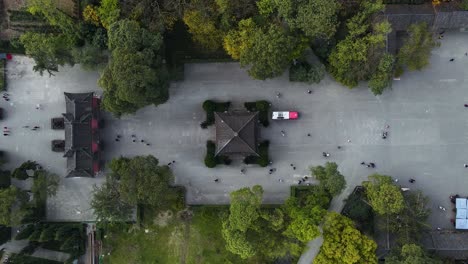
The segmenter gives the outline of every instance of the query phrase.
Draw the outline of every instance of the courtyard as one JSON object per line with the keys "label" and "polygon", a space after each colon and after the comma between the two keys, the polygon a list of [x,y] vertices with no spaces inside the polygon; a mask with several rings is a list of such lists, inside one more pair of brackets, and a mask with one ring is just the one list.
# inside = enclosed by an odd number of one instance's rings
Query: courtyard
{"label": "courtyard", "polygon": [[[260,184],[264,189],[265,203],[282,203],[289,195],[290,186],[309,173],[309,167],[323,164],[327,161],[336,161],[347,182],[347,189],[332,203],[332,209],[340,210],[343,199],[371,173],[380,173],[394,177],[402,187],[421,190],[430,197],[431,216],[429,221],[433,227],[452,228],[449,219],[454,217],[452,210],[440,211],[438,205],[451,208],[449,194],[468,195],[468,169],[462,165],[468,162],[468,110],[462,106],[468,101],[467,52],[468,33],[453,32],[445,34],[441,47],[433,51],[431,65],[421,72],[404,73],[400,81],[394,81],[392,89],[377,98],[364,86],[349,90],[327,77],[317,86],[289,82],[286,72],[282,77],[265,81],[252,80],[237,63],[186,64],[185,69],[185,80],[171,85],[169,102],[157,107],[151,106],[141,109],[135,115],[116,118],[104,113],[105,126],[101,133],[104,144],[103,154],[105,162],[119,156],[154,155],[163,165],[176,160],[172,166],[177,184],[187,187],[187,203],[192,204],[225,204],[229,202],[229,193],[242,187]],[[64,138],[63,130],[55,131],[50,128],[50,119],[61,115],[65,110],[64,92],[101,92],[97,85],[98,73],[84,71],[77,67],[65,67],[55,76],[40,76],[32,71],[33,60],[17,56],[7,66],[7,84],[11,100],[0,102],[6,113],[3,125],[9,127],[12,132],[10,136],[2,138],[1,149],[7,152],[9,169],[15,168],[26,160],[35,160],[63,178],[56,196],[47,201],[47,219],[51,221],[92,221],[94,217],[89,206],[90,193],[94,184],[100,185],[105,179],[104,174],[93,178],[65,178],[66,160],[61,153],[51,152],[50,140]],[[214,140],[214,125],[204,130],[199,125],[206,117],[201,105],[207,99],[233,102],[231,108],[241,108],[245,101],[266,100],[272,102],[272,110],[292,110],[300,112],[299,120],[271,121],[268,128],[260,128],[260,138],[270,140],[270,155],[273,162],[272,167],[245,166],[236,161],[229,166],[219,166],[211,170],[203,164],[207,140]],[[376,163],[375,170],[359,164],[363,161]],[[381,133],[388,124],[388,138],[382,140]],[[42,127],[39,131],[22,128],[26,125]],[[133,142],[131,135],[146,142]],[[322,152],[329,152],[331,157],[323,158]],[[268,174],[270,167],[277,169],[273,174]],[[122,136],[119,142],[114,141],[117,135]],[[245,174],[239,173],[242,167],[246,168]],[[417,181],[412,184],[408,182],[411,177]],[[40,110],[34,109],[37,104],[42,105]],[[275,97],[278,92],[283,95],[279,98]],[[294,164],[295,170],[289,164]]]}

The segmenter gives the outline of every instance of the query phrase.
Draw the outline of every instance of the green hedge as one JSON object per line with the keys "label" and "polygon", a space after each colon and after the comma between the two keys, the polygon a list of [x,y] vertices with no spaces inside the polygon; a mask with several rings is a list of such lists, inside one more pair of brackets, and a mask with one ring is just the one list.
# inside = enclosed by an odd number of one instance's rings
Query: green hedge
{"label": "green hedge", "polygon": [[0,245],[10,240],[11,238],[11,227],[7,227],[7,226],[0,225]]}
{"label": "green hedge", "polygon": [[254,112],[258,111],[259,113],[259,117],[258,117],[260,122],[264,127],[268,127],[269,123],[270,104],[268,101],[264,100],[258,100],[260,101],[252,102],[246,102],[245,101],[244,106],[249,112]]}
{"label": "green hedge", "polygon": [[247,164],[257,164],[261,166],[261,167],[265,167],[268,166],[269,162],[269,156],[268,152],[269,146],[269,141],[268,140],[261,142],[258,147],[258,150],[259,156],[248,156],[244,158],[244,163]]}
{"label": "green hedge", "polygon": [[19,39],[13,39],[9,41],[7,40],[0,40],[0,52],[3,53],[4,53],[25,54],[25,50],[24,46],[20,43]]}
{"label": "green hedge", "polygon": [[229,165],[230,165],[232,161],[229,157],[220,155],[221,156],[215,156],[216,148],[216,144],[212,141],[207,141],[206,148],[207,146],[207,152],[204,161],[205,165],[209,168],[213,168],[220,164]]}
{"label": "green hedge", "polygon": [[11,180],[10,171],[8,171],[0,170],[0,189],[7,188],[11,185]]}
{"label": "green hedge", "polygon": [[205,100],[207,101],[203,102],[202,106],[206,113],[206,120],[200,124],[202,128],[206,128],[209,126],[214,124],[215,120],[214,112],[223,112],[228,111],[229,108],[231,104],[230,102],[215,102],[211,100]]}
{"label": "green hedge", "polygon": [[10,259],[9,263],[16,264],[63,264],[63,262],[54,261],[46,259],[38,258],[21,254],[12,254],[9,259]]}
{"label": "green hedge", "polygon": [[8,12],[10,16],[9,17],[10,22],[45,22],[45,18],[39,15],[34,15],[27,11],[17,10],[9,10]]}
{"label": "green hedge", "polygon": [[305,82],[310,84],[314,83],[318,83],[324,78],[325,74],[325,66],[322,64],[315,64],[311,65],[307,62],[303,61],[300,61],[290,66],[289,73],[289,80],[292,82]]}

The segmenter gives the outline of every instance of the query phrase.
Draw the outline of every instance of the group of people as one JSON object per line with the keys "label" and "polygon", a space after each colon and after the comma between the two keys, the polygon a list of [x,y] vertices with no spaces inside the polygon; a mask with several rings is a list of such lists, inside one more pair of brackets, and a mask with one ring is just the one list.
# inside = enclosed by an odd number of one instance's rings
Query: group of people
{"label": "group of people", "polygon": [[[138,141],[136,137],[137,136],[133,134],[131,135],[132,141],[132,142],[136,143]],[[150,143],[145,141],[146,140],[141,139],[140,142],[148,146],[152,145]],[[115,141],[118,142],[120,141],[122,137],[120,136],[122,135],[116,135]]]}
{"label": "group of people", "polygon": [[360,163],[360,164],[367,167],[368,168],[374,168],[376,167],[375,164],[376,163],[370,162],[371,163],[367,163],[363,161]]}
{"label": "group of people", "polygon": [[5,101],[9,101],[10,100],[9,95],[8,93],[3,93],[3,96],[2,96]]}

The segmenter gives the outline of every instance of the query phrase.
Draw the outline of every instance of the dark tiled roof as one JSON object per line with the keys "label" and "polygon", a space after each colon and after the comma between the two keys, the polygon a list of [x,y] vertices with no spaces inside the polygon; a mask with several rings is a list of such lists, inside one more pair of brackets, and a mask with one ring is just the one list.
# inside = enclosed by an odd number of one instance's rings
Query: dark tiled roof
{"label": "dark tiled roof", "polygon": [[257,127],[258,123],[258,112],[251,113],[247,112],[240,112],[222,113],[218,112],[215,113],[216,135],[216,155],[227,155],[231,154],[252,155],[258,156],[257,149],[257,145],[258,131]]}
{"label": "dark tiled roof", "polygon": [[64,93],[66,101],[66,113],[63,114],[65,125],[65,153],[64,155],[67,159],[67,177],[94,177],[93,165],[96,160],[96,158],[92,150],[93,137],[97,137],[97,135],[93,135],[93,130],[91,126],[91,121],[94,115],[98,115],[98,109],[93,109],[93,93],[79,93],[75,94],[71,93]]}

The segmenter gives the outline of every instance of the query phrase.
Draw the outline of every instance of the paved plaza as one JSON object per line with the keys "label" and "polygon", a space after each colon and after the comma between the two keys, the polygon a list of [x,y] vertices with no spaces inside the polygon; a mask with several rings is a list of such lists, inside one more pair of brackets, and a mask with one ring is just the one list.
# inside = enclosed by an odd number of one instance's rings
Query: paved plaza
{"label": "paved plaza", "polygon": [[[321,165],[328,161],[336,161],[347,182],[347,189],[333,201],[332,208],[339,210],[343,199],[370,174],[377,172],[395,177],[403,187],[421,190],[430,197],[431,214],[430,223],[435,227],[450,228],[449,219],[454,217],[450,209],[444,212],[437,209],[438,204],[451,209],[449,194],[468,195],[468,170],[462,166],[468,162],[468,110],[462,106],[468,99],[468,56],[468,33],[453,32],[445,35],[440,48],[434,50],[430,66],[423,71],[407,73],[380,97],[374,97],[365,86],[351,90],[340,85],[327,76],[320,84],[311,86],[289,82],[287,76],[265,81],[252,80],[237,63],[186,64],[185,81],[171,85],[169,102],[157,107],[149,106],[132,115],[117,119],[108,114],[104,115],[105,127],[101,134],[105,144],[104,157],[106,161],[119,156],[154,155],[164,164],[175,160],[174,171],[177,184],[187,186],[187,203],[192,204],[228,204],[230,192],[244,186],[263,185],[265,203],[282,203],[289,195],[290,185],[296,184],[301,177],[309,174],[309,166]],[[64,132],[50,130],[50,118],[58,116],[66,110],[63,92],[101,92],[96,83],[98,76],[97,72],[85,72],[78,68],[63,68],[54,77],[40,76],[32,71],[33,61],[23,57],[15,57],[13,62],[8,62],[8,91],[11,95],[11,102],[1,101],[0,107],[5,108],[6,116],[1,125],[11,127],[12,136],[1,138],[1,149],[7,151],[10,161],[6,166],[13,168],[28,159],[37,161],[53,172],[65,176],[66,161],[60,153],[52,153],[50,145],[51,139],[64,139]],[[268,128],[261,128],[260,138],[270,140],[270,153],[276,173],[269,175],[268,168],[247,165],[245,175],[240,173],[241,163],[209,169],[203,165],[207,139],[214,140],[214,126],[202,130],[199,125],[206,116],[200,105],[207,99],[232,101],[233,108],[242,108],[243,102],[264,99],[272,102],[274,110],[296,110],[301,113],[298,121],[272,121]],[[57,196],[48,200],[47,214],[48,220],[94,220],[89,206],[90,194],[93,185],[103,183],[104,175],[93,179],[81,178],[63,179]],[[370,169],[359,165],[361,161],[375,162],[377,169]],[[40,125],[42,130],[36,132],[21,128],[25,125]],[[151,146],[130,140],[132,134],[148,142]],[[387,139],[383,140],[381,134],[386,125],[390,126]],[[328,159],[321,156],[324,151],[332,154]],[[43,105],[43,110],[35,110],[36,103]],[[113,141],[117,134],[123,136],[119,142]],[[407,181],[411,178],[417,180],[413,185]],[[280,130],[285,131],[286,136],[282,138]],[[277,91],[283,95],[276,99]],[[309,88],[313,94],[306,94]],[[219,177],[220,183],[213,182]],[[291,163],[297,168],[292,170]]]}

